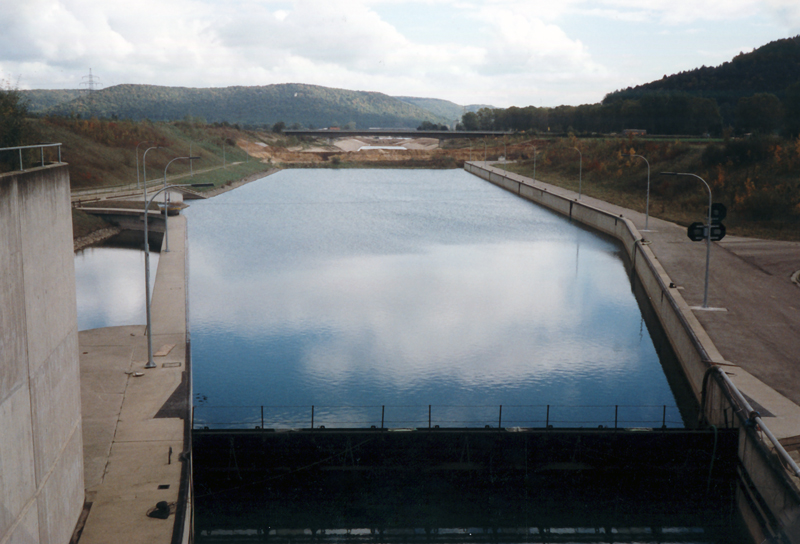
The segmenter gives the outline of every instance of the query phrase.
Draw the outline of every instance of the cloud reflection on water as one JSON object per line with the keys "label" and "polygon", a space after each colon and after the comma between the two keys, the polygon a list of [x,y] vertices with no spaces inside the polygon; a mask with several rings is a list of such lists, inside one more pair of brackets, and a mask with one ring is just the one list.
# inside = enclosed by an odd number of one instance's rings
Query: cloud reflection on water
{"label": "cloud reflection on water", "polygon": [[[77,252],[74,259],[75,267],[78,322],[79,331],[100,327],[145,324],[144,253],[138,249],[107,247],[90,247]],[[151,253],[151,287],[155,280],[155,273],[158,263],[158,253]]]}
{"label": "cloud reflection on water", "polygon": [[[615,245],[462,172],[391,172],[349,171],[346,180],[337,172],[283,172],[223,201],[196,204],[190,209],[191,309],[196,389],[220,404],[291,402],[384,402],[386,398],[476,402],[500,399],[573,403],[624,398],[634,402],[674,403],[648,335],[641,335],[641,316]],[[419,178],[436,177],[434,187],[429,193]],[[303,194],[313,194],[313,202],[303,203]]]}

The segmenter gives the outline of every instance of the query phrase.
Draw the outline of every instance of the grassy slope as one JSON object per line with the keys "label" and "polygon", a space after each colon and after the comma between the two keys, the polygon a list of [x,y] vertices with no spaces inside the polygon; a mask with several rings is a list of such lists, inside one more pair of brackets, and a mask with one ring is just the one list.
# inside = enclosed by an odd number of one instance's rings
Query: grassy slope
{"label": "grassy slope", "polygon": [[[235,145],[238,139],[262,140],[262,135],[241,131],[231,127],[218,127],[185,123],[136,123],[124,121],[90,121],[42,118],[32,120],[32,128],[39,141],[62,142],[62,159],[69,164],[72,188],[77,189],[137,183],[137,170],[136,146],[140,142],[156,142],[164,148],[150,150],[146,156],[147,179],[163,178],[165,168],[170,161],[176,157],[192,155],[201,157],[192,165],[195,171],[223,166],[223,146],[226,163],[247,161],[249,156]],[[188,161],[180,160],[170,163],[167,173],[169,177],[190,171]],[[139,166],[141,170],[142,155],[148,145],[144,144],[139,147]]]}
{"label": "grassy slope", "polygon": [[[212,183],[217,187],[269,169],[268,165],[252,160],[235,145],[238,139],[263,140],[270,136],[241,131],[230,127],[217,127],[184,123],[142,123],[103,121],[88,121],[44,118],[31,120],[31,130],[37,141],[62,143],[62,159],[70,165],[70,181],[73,189],[81,189],[137,183],[135,146],[142,141],[154,141],[167,148],[150,150],[147,155],[147,176],[149,180],[162,178],[168,162],[176,157],[189,155],[190,147],[192,156],[200,156],[201,160],[194,162],[194,177],[188,178],[190,171],[188,161],[179,160],[170,164],[167,173],[169,180],[181,175],[177,182]],[[78,210],[73,210],[73,237],[78,238],[109,226],[101,220]],[[141,145],[139,152],[141,168],[141,155],[148,145]],[[226,167],[223,168],[223,145]]]}
{"label": "grassy slope", "polygon": [[[536,178],[540,180],[577,191],[579,182],[579,156],[572,146],[578,146],[583,153],[582,190],[585,194],[633,209],[644,211],[646,199],[647,167],[643,159],[622,157],[621,152],[633,152],[647,157],[651,170],[650,215],[685,225],[703,220],[707,213],[708,193],[700,181],[691,177],[668,177],[658,175],[663,171],[693,173],[703,178],[711,187],[715,202],[721,202],[728,207],[728,218],[724,221],[728,234],[789,240],[800,240],[800,142],[786,142],[772,147],[769,157],[754,163],[738,164],[728,160],[720,164],[708,164],[703,155],[707,145],[673,141],[648,141],[621,139],[571,141],[566,139],[552,141],[536,140],[537,152]],[[529,176],[533,173],[532,149],[530,143],[511,145],[509,160],[520,159],[518,164],[508,165],[510,170]]]}

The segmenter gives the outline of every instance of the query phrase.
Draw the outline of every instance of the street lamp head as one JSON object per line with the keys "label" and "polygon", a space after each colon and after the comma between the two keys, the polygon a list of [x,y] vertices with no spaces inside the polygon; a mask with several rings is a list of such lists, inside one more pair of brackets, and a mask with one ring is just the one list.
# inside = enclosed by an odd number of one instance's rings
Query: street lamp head
{"label": "street lamp head", "polygon": [[676,176],[680,174],[676,172],[675,172],[660,172],[660,175],[671,176]]}
{"label": "street lamp head", "polygon": [[215,185],[212,183],[197,183],[195,184],[191,184],[188,186],[195,187],[212,187]]}

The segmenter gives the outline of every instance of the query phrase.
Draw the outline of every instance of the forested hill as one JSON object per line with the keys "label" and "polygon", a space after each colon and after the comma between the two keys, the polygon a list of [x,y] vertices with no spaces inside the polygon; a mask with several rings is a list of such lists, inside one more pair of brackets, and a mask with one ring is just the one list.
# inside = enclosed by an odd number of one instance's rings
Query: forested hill
{"label": "forested hill", "polygon": [[504,109],[485,109],[463,115],[461,126],[466,130],[506,130],[550,132],[611,133],[632,129],[643,130],[649,134],[670,135],[709,135],[721,136],[725,134],[779,134],[795,137],[800,133],[800,36],[772,42],[749,53],[743,53],[717,67],[704,67],[665,77],[660,80],[607,94],[602,103],[577,106],[560,106],[555,108],[515,107]]}
{"label": "forested hill", "polygon": [[669,93],[682,92],[692,95],[715,99],[720,106],[727,103],[736,103],[740,97],[751,96],[756,93],[770,93],[782,98],[786,93],[787,88],[800,82],[800,36],[771,42],[749,53],[741,53],[730,61],[716,67],[702,67],[672,75],[649,83],[611,93],[604,98],[604,104],[626,99],[637,99],[652,93]]}
{"label": "forested hill", "polygon": [[463,106],[459,105],[453,102],[441,99],[412,97],[406,96],[396,96],[395,98],[413,105],[418,106],[448,120],[459,120],[464,113],[471,112],[476,112],[482,108],[492,108],[492,106],[486,105],[476,105],[478,104]]}
{"label": "forested hill", "polygon": [[377,92],[354,91],[301,84],[282,84],[263,86],[212,88],[189,88],[126,84],[81,94],[78,98],[46,108],[37,106],[37,101],[48,99],[46,91],[23,91],[34,113],[64,116],[77,115],[89,117],[161,121],[179,120],[189,117],[212,122],[225,122],[250,126],[269,126],[281,121],[290,126],[297,124],[306,127],[350,126],[354,128],[385,127],[416,128],[421,122],[446,123],[450,121],[420,107]]}

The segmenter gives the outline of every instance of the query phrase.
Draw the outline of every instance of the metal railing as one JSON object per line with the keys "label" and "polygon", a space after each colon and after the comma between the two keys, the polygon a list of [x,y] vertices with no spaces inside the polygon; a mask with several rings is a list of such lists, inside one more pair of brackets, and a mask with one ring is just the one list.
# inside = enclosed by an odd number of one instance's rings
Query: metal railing
{"label": "metal railing", "polygon": [[45,166],[44,153],[44,148],[49,147],[57,147],[58,151],[58,163],[62,163],[61,156],[61,143],[53,143],[49,144],[40,144],[25,146],[21,146],[4,148],[0,148],[0,152],[13,151],[18,151],[19,155],[19,170],[24,171],[23,150],[32,149],[40,149],[41,161],[41,167]]}
{"label": "metal railing", "polygon": [[677,406],[661,405],[546,405],[318,405],[194,406],[192,416],[194,429],[316,429],[332,428],[417,429],[453,428],[484,429],[489,428],[504,429],[597,428],[608,429],[635,428],[686,428]]}

